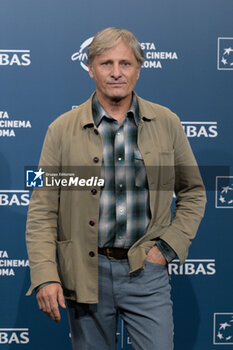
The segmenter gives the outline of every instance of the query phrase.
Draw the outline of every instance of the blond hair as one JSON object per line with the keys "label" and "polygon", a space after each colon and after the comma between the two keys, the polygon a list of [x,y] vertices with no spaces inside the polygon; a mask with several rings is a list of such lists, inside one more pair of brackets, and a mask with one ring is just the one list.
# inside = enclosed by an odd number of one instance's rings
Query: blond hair
{"label": "blond hair", "polygon": [[139,66],[143,64],[145,58],[142,50],[140,44],[134,35],[129,30],[113,27],[109,27],[99,32],[94,36],[93,41],[89,45],[87,49],[88,64],[92,64],[94,59],[96,55],[99,55],[105,51],[113,47],[118,44],[121,40],[125,41],[132,49]]}

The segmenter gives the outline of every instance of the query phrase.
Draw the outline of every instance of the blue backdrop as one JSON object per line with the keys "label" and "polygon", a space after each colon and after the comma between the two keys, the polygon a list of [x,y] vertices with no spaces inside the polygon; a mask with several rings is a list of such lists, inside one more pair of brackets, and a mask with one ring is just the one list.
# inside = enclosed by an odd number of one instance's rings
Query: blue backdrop
{"label": "blue backdrop", "polygon": [[[199,164],[203,166],[203,174],[208,190],[208,202],[205,216],[184,266],[180,268],[176,261],[170,265],[175,327],[175,350],[206,350],[231,348],[233,344],[232,251],[233,240],[232,229],[233,189],[232,153],[233,69],[233,2],[228,0],[148,0],[143,2],[136,0],[123,1],[91,0],[68,1],[5,0],[0,3],[0,212],[1,231],[0,254],[0,344],[3,350],[28,349],[32,350],[71,349],[66,313],[62,311],[62,322],[57,325],[38,309],[35,297],[24,297],[29,284],[29,271],[24,237],[26,216],[31,193],[24,189],[24,166],[37,165],[43,140],[47,127],[56,117],[86,100],[95,88],[86,70],[86,50],[87,40],[104,27],[117,26],[131,30],[142,44],[147,59],[142,70],[136,91],[142,97],[168,107],[179,115]],[[131,349],[130,341],[120,320],[118,332],[118,349]]]}

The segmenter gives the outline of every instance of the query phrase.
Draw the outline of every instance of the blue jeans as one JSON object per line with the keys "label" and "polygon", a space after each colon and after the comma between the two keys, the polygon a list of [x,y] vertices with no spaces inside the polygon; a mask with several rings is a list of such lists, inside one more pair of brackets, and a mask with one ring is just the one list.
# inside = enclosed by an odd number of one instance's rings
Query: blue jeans
{"label": "blue jeans", "polygon": [[170,287],[167,268],[164,266],[145,261],[145,269],[133,274],[129,274],[129,265],[127,259],[117,260],[110,260],[106,257],[99,254],[99,304],[82,304],[67,300],[68,313],[71,331],[73,350],[116,350],[116,334],[118,318],[118,312],[123,319],[129,335],[132,341],[133,350],[173,350],[173,329],[172,302],[170,296]]}

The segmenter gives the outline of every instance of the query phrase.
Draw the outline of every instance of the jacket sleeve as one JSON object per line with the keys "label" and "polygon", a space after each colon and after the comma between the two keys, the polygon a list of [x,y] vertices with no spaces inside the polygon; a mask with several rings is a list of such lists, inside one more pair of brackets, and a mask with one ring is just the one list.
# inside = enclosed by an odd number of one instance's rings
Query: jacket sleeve
{"label": "jacket sleeve", "polygon": [[174,152],[175,176],[175,183],[176,205],[172,221],[169,227],[165,231],[160,238],[167,242],[176,253],[181,263],[183,263],[188,254],[188,249],[192,241],[196,234],[199,225],[204,213],[206,201],[206,195],[204,185],[194,156],[188,141],[178,117],[174,115],[172,133]]}
{"label": "jacket sleeve", "polygon": [[[59,204],[59,188],[49,190],[44,188],[35,188],[31,197],[28,214],[26,229],[26,238],[27,248],[30,266],[31,280],[31,286],[27,293],[27,296],[31,294],[35,287],[48,281],[61,282],[57,270],[56,251],[57,231],[57,227]],[[51,125],[47,132],[44,142],[40,160],[39,166],[44,171],[48,170],[54,172],[59,172],[61,154],[61,150],[58,133],[51,132]]]}

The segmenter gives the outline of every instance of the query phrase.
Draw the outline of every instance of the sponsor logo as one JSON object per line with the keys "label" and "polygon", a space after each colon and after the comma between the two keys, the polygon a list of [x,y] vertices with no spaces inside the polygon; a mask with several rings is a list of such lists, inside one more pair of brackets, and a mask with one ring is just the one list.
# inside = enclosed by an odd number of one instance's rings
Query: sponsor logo
{"label": "sponsor logo", "polygon": [[0,190],[0,206],[28,206],[29,204],[29,197],[30,195],[28,190]]}
{"label": "sponsor logo", "polygon": [[1,345],[8,344],[25,344],[29,343],[30,339],[29,338],[29,328],[0,328],[0,343]]}
{"label": "sponsor logo", "polygon": [[1,49],[0,52],[0,66],[29,66],[31,63],[30,50],[7,50]]}
{"label": "sponsor logo", "polygon": [[5,276],[15,276],[15,272],[17,268],[24,268],[29,266],[29,261],[24,259],[9,259],[8,252],[4,250],[0,250],[0,277]]}
{"label": "sponsor logo", "polygon": [[31,122],[28,120],[11,120],[7,111],[0,111],[0,137],[15,137],[16,135],[16,129],[25,128],[31,128]]}
{"label": "sponsor logo", "polygon": [[179,260],[175,258],[168,266],[168,270],[170,275],[213,275],[216,273],[215,260],[216,259],[187,259],[184,263],[184,264],[180,266],[179,264]]}
{"label": "sponsor logo", "polygon": [[182,124],[182,125],[187,137],[191,138],[195,137],[199,138],[201,137],[210,138],[214,138],[218,136],[217,123],[216,121],[211,122],[201,121],[184,121],[180,123]]}
{"label": "sponsor logo", "polygon": [[233,37],[219,37],[218,40],[218,46],[217,51],[218,49],[217,60],[217,69],[220,70],[233,70]]}
{"label": "sponsor logo", "polygon": [[216,345],[222,344],[223,345],[233,345],[233,313],[214,313],[213,320],[213,344]]}
{"label": "sponsor logo", "polygon": [[43,187],[44,185],[43,177],[44,175],[44,171],[41,169],[37,170],[39,171],[27,170],[26,173],[26,186],[27,188],[34,187]]}
{"label": "sponsor logo", "polygon": [[218,208],[233,208],[233,176],[216,176],[216,190],[215,207]]}
{"label": "sponsor logo", "polygon": [[[162,69],[165,62],[170,61],[178,60],[178,56],[176,52],[174,51],[160,51],[158,50],[153,42],[144,42],[140,44],[143,51],[146,59],[141,68],[145,68]],[[79,51],[75,52],[71,57],[71,60],[74,61],[78,60],[79,61],[82,68],[86,71],[88,71],[87,60],[87,49],[88,45],[92,42],[93,38],[94,37],[90,37],[81,44]]]}

